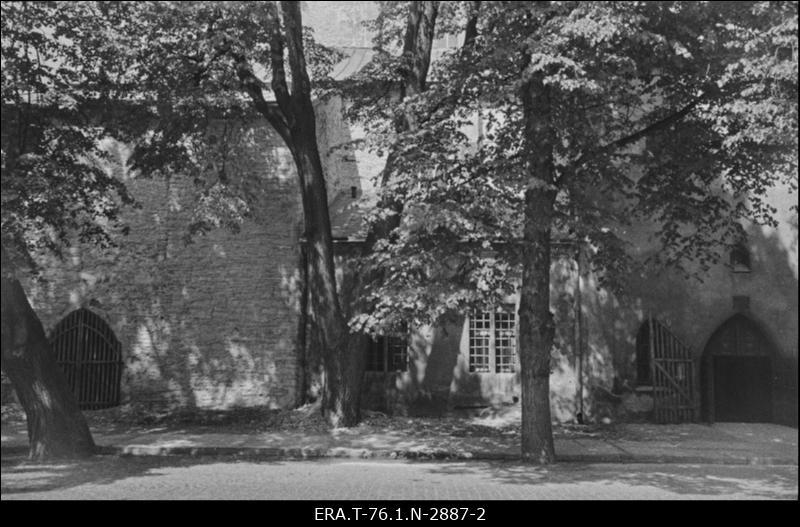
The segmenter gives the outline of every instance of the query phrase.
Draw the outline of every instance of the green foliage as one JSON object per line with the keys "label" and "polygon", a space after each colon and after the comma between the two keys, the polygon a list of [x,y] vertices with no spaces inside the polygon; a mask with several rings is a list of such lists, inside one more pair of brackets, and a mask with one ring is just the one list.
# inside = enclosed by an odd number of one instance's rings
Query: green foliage
{"label": "green foliage", "polygon": [[[521,90],[533,79],[541,79],[550,91],[558,140],[554,152],[556,205],[553,236],[590,246],[593,266],[609,287],[620,289],[636,260],[625,238],[630,227],[646,222],[656,226],[650,258],[679,267],[689,260],[709,267],[741,234],[741,221],[773,222],[764,194],[778,182],[797,188],[797,2],[688,3],[674,2],[481,2],[475,45],[449,51],[432,67],[427,91],[401,99],[396,94],[408,58],[401,55],[408,2],[381,2],[381,13],[370,27],[376,34],[375,58],[357,76],[337,86],[350,102],[347,116],[366,127],[365,147],[393,157],[381,177],[381,204],[406,203],[402,223],[363,263],[384,277],[367,289],[367,311],[353,325],[372,329],[405,321],[430,322],[450,312],[498,302],[517,287],[525,190],[543,183],[530,171]],[[21,253],[45,245],[57,248],[72,232],[104,244],[126,193],[109,166],[108,135],[135,146],[130,162],[139,177],[183,175],[193,178],[199,189],[193,234],[223,225],[235,226],[249,211],[257,176],[236,171],[225,159],[244,142],[256,149],[263,138],[227,132],[249,128],[256,114],[244,80],[255,82],[270,104],[272,30],[279,22],[273,4],[254,2],[7,2],[2,5],[3,241],[13,240]],[[303,45],[315,88],[331,89],[324,75],[341,56],[317,44],[307,30]],[[451,2],[441,5],[436,35],[461,32],[476,2]],[[395,212],[382,205],[369,217],[373,223]],[[399,119],[415,124],[407,129],[396,126]]]}
{"label": "green foliage", "polygon": [[[767,190],[783,182],[796,189],[797,139],[797,2],[481,2],[478,38],[473,46],[446,54],[432,69],[431,87],[419,96],[398,100],[394,77],[403,57],[386,51],[360,76],[360,85],[344,87],[352,99],[360,87],[368,96],[353,102],[349,117],[367,126],[369,148],[397,156],[382,176],[381,203],[404,202],[403,222],[365,263],[385,279],[371,287],[364,312],[352,325],[379,331],[401,318],[416,322],[433,322],[451,308],[463,311],[474,305],[498,303],[517,286],[525,189],[548,186],[556,195],[553,237],[590,247],[590,261],[606,287],[622,293],[628,274],[642,264],[670,265],[688,273],[707,270],[743,234],[742,221],[773,224],[773,211],[765,200]],[[556,176],[551,188],[533,172],[522,95],[532,81],[546,85],[557,141],[551,154]],[[643,225],[652,225],[650,248],[642,255],[628,243],[628,232]],[[418,124],[406,133],[391,125],[401,115]],[[403,12],[394,2],[383,11],[382,25]],[[447,16],[463,18],[464,5]],[[378,209],[372,222],[392,212]]]}
{"label": "green foliage", "polygon": [[82,240],[105,245],[111,243],[115,232],[124,228],[117,222],[120,202],[131,201],[121,181],[114,177],[111,155],[104,142],[106,132],[91,116],[91,112],[103,95],[106,78],[101,64],[114,62],[114,52],[103,42],[108,29],[93,12],[92,5],[56,2],[4,2],[1,8],[2,40],[2,243],[18,265],[32,265],[31,252],[47,248],[57,252],[74,233]]}
{"label": "green foliage", "polygon": [[[133,168],[148,177],[182,175],[193,179],[200,191],[188,237],[224,225],[235,229],[251,211],[254,198],[262,184],[259,173],[233,170],[227,160],[237,148],[240,155],[245,147],[256,153],[270,146],[261,142],[264,138],[242,132],[262,125],[261,118],[248,91],[247,82],[255,83],[266,105],[274,105],[271,58],[274,29],[281,24],[274,4],[267,2],[138,2],[114,4],[107,9],[130,21],[114,36],[114,42],[127,66],[127,76],[117,81],[119,86],[130,86],[121,102],[138,116],[132,120],[130,112],[116,120],[116,135],[135,146],[130,162]],[[303,49],[310,76],[322,80],[341,57],[340,53],[315,43],[311,29],[304,28]],[[287,71],[287,85],[292,87],[291,71]],[[285,52],[281,44],[280,57]]]}
{"label": "green foliage", "polygon": [[[106,244],[114,238],[106,228],[117,219],[119,203],[130,200],[121,182],[109,167],[122,161],[108,156],[108,136],[133,147],[127,162],[133,177],[188,177],[197,184],[196,209],[186,239],[223,225],[235,230],[249,211],[260,184],[257,174],[236,170],[227,160],[235,149],[263,150],[262,138],[243,133],[259,119],[240,77],[239,67],[248,69],[270,99],[270,39],[277,20],[274,5],[261,2],[7,2],[3,6],[3,237],[15,241],[22,254],[43,244],[57,250],[76,229],[84,239]],[[310,29],[304,29],[304,53],[310,74],[321,81],[341,55],[316,43]]]}

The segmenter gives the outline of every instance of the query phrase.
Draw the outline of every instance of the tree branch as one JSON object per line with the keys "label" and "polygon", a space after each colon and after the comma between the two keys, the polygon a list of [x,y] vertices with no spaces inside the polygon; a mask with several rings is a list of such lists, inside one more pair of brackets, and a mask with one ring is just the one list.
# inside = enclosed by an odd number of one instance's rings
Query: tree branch
{"label": "tree branch", "polygon": [[302,39],[302,23],[300,2],[294,1],[281,1],[281,8],[286,34],[286,47],[288,51],[289,61],[292,78],[292,85],[291,98],[296,104],[295,108],[300,106],[300,102],[310,96],[311,89],[306,67]]}
{"label": "tree branch", "polygon": [[472,1],[471,11],[465,28],[465,37],[462,49],[462,53],[466,52],[473,46],[478,35],[478,17],[481,5],[481,0]]}
{"label": "tree branch", "polygon": [[413,2],[410,9],[403,49],[403,58],[410,62],[409,67],[404,66],[401,72],[403,80],[403,91],[407,92],[410,87],[412,94],[424,91],[431,57],[431,51],[437,15],[438,15],[439,2],[433,1]]}
{"label": "tree branch", "polygon": [[[470,52],[473,48],[478,35],[478,22],[481,0],[472,1],[472,8],[465,29],[465,38],[460,52],[462,59],[467,59]],[[465,79],[461,78],[457,85],[455,92],[441,98],[427,113],[427,117],[422,120],[423,123],[427,122],[444,106],[451,103],[456,103],[461,96],[466,85]]]}
{"label": "tree branch", "polygon": [[270,35],[270,57],[272,78],[271,86],[279,106],[283,112],[287,123],[291,126],[291,123],[295,120],[294,113],[294,109],[287,83],[284,61],[284,40],[280,25],[280,21],[275,3],[268,1],[266,7],[271,26]]}
{"label": "tree branch", "polygon": [[291,133],[288,121],[281,108],[275,106],[266,101],[263,95],[262,84],[259,79],[255,76],[249,63],[244,55],[231,51],[230,53],[234,60],[236,72],[243,89],[250,97],[257,111],[263,115],[285,142],[287,146],[291,146]]}
{"label": "tree branch", "polygon": [[[199,70],[196,75],[196,80],[206,72],[212,63],[220,57],[226,54],[230,56],[234,63],[234,68],[242,89],[250,98],[255,108],[270,124],[290,149],[292,144],[291,137],[290,119],[292,115],[283,65],[283,47],[279,21],[274,3],[268,1],[265,6],[271,33],[270,52],[271,56],[272,88],[278,102],[277,107],[264,99],[262,82],[253,72],[252,67],[244,52],[235,51],[230,41],[226,41],[216,49],[215,54]],[[210,21],[207,32],[211,32],[214,24],[221,16],[221,11],[217,10],[215,18]]]}
{"label": "tree branch", "polygon": [[572,165],[576,166],[590,158],[619,149],[634,143],[652,133],[663,129],[680,120],[691,112],[703,99],[705,95],[701,95],[696,97],[682,108],[676,112],[636,132],[595,149],[580,155]]}

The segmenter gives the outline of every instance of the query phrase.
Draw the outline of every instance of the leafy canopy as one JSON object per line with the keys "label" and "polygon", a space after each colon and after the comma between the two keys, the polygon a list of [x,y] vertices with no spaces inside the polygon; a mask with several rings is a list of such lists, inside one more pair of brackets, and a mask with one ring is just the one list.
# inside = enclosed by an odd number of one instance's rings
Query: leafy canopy
{"label": "leafy canopy", "polygon": [[[742,221],[772,224],[774,211],[765,199],[768,189],[783,183],[796,190],[797,158],[797,2],[480,2],[478,38],[473,47],[448,53],[433,66],[429,90],[401,101],[393,95],[392,82],[404,58],[387,51],[359,80],[364,97],[353,102],[349,117],[365,124],[371,135],[367,145],[381,152],[393,151],[399,156],[384,179],[382,203],[405,202],[402,223],[367,261],[384,279],[369,290],[369,307],[352,325],[375,330],[405,321],[432,322],[449,313],[500,302],[519,284],[520,245],[525,189],[540,186],[556,192],[553,240],[587,245],[592,266],[605,286],[621,293],[631,271],[644,264],[670,265],[688,273],[707,270],[743,234]],[[557,141],[551,153],[556,179],[548,184],[533,172],[525,149],[526,117],[521,96],[532,79],[541,80],[547,88]],[[627,234],[643,225],[649,227],[650,247],[638,255]],[[391,125],[398,115],[412,115],[419,127],[403,133]],[[449,27],[463,27],[467,5],[452,11]],[[384,18],[403,14],[394,2],[383,13]],[[394,212],[388,208],[374,212],[372,222]]]}
{"label": "leafy canopy", "polygon": [[[82,239],[107,245],[117,235],[109,229],[118,218],[120,203],[131,201],[120,179],[107,167],[125,163],[136,177],[189,177],[199,188],[190,235],[224,225],[235,229],[249,211],[259,192],[259,175],[237,169],[225,160],[247,149],[254,154],[264,148],[265,135],[254,132],[262,124],[241,75],[245,70],[256,85],[263,104],[274,105],[270,64],[275,26],[283,25],[272,2],[3,2],[2,10],[3,46],[3,235],[24,253],[43,245],[58,250],[76,230]],[[315,43],[311,30],[304,29],[304,52],[311,76],[321,79],[341,55]],[[120,143],[133,152],[126,160],[120,151]],[[285,80],[291,89],[291,71]]]}
{"label": "leafy canopy", "polygon": [[108,168],[107,160],[110,154],[103,142],[106,132],[93,116],[93,110],[106,93],[108,64],[115,64],[116,52],[106,41],[110,25],[120,21],[97,17],[94,6],[87,3],[37,2],[3,2],[0,8],[2,77],[2,243],[16,265],[32,265],[31,252],[46,248],[58,251],[74,233],[81,239],[105,245],[111,243],[118,221],[119,204],[130,200],[123,185]]}

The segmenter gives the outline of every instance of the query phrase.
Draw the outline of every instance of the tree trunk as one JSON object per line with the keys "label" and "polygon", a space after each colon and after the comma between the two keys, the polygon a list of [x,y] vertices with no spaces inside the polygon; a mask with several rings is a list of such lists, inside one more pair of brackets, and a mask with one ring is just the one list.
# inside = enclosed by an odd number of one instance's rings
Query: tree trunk
{"label": "tree trunk", "polygon": [[303,192],[306,229],[306,250],[309,271],[307,288],[310,305],[310,313],[319,332],[324,373],[322,411],[332,426],[353,426],[360,421],[360,396],[364,357],[358,351],[358,335],[351,335],[342,311],[336,284],[333,247],[326,186],[317,147],[313,108],[309,104],[308,108],[299,113],[296,127],[292,131],[294,142],[295,159]]}
{"label": "tree trunk", "polygon": [[297,334],[298,369],[296,376],[296,395],[295,406],[304,406],[309,400],[309,390],[311,374],[309,360],[308,325],[308,306],[309,302],[308,275],[308,265],[304,241],[299,248],[299,260],[298,264],[299,274],[299,310]]}
{"label": "tree trunk", "polygon": [[[270,41],[271,83],[279,111],[263,98],[261,85],[243,54],[232,52],[241,86],[250,96],[256,108],[270,123],[284,140],[292,153],[299,177],[304,215],[310,316],[318,331],[322,358],[324,381],[322,408],[330,423],[335,426],[353,426],[360,419],[360,394],[368,342],[368,336],[351,334],[337,293],[332,237],[325,180],[316,139],[316,124],[302,42],[302,22],[300,2],[280,2],[285,38],[282,33],[274,3],[266,4],[272,25]],[[412,91],[423,85],[428,67],[433,28],[438,2],[421,2],[424,6],[421,12],[416,2],[412,4],[411,22],[423,28],[423,38],[429,41],[425,60],[413,60],[408,74],[415,80]],[[287,52],[292,81],[290,90],[286,80],[284,48]],[[417,45],[415,38],[407,41],[407,46]]]}
{"label": "tree trunk", "polygon": [[19,281],[4,272],[2,283],[2,368],[11,381],[26,415],[31,459],[42,460],[48,458],[83,457],[93,454],[94,444],[89,428],[66,381],[53,356],[41,322],[33,310]]}
{"label": "tree trunk", "polygon": [[[264,100],[262,83],[254,74],[251,66],[244,53],[229,48],[242,88],[250,97],[255,107],[268,121],[285,142],[292,154],[297,171],[304,215],[305,251],[308,268],[309,317],[318,333],[317,341],[321,351],[324,381],[322,411],[333,426],[353,426],[358,422],[360,415],[358,404],[361,381],[357,366],[363,363],[364,357],[350,349],[351,338],[338,296],[326,185],[317,143],[315,115],[303,47],[301,10],[299,2],[280,2],[283,24],[280,23],[277,6],[269,1],[265,6],[270,25],[270,60],[272,77],[271,85],[278,107]],[[285,69],[284,51],[287,51],[292,83],[290,90]]]}
{"label": "tree trunk", "polygon": [[[420,94],[425,91],[438,12],[439,2],[411,2],[404,37],[403,55],[407,60],[408,66],[401,71],[402,80],[399,88],[401,101],[408,97]],[[399,226],[403,209],[403,201],[382,197],[378,205],[379,207],[391,210],[392,214],[374,224],[370,228],[365,241],[363,255],[368,255],[372,252],[377,241],[388,237],[391,232]],[[388,184],[398,156],[399,145],[395,143],[391,148],[380,178],[381,187]],[[412,113],[406,112],[394,122],[395,132],[399,135],[417,129],[416,119]]]}
{"label": "tree trunk", "polygon": [[[403,54],[408,60],[409,66],[401,71],[402,79],[399,89],[401,99],[421,93],[425,90],[431,55],[436,19],[438,12],[439,2],[433,1],[411,3],[405,32]],[[403,207],[402,201],[384,198],[378,202],[378,207],[391,210],[392,214],[370,226],[361,251],[361,257],[368,257],[373,251],[378,240],[387,239],[400,224]],[[356,268],[349,269],[351,290],[348,296],[350,314],[370,309],[362,300],[367,286],[381,279],[379,271],[365,272]],[[371,339],[367,334],[352,334],[352,351],[360,360],[360,374],[354,370],[348,374],[353,378],[363,379],[367,353],[369,352]],[[397,143],[390,150],[380,180],[382,186],[387,185],[392,174],[397,156]],[[416,120],[412,114],[406,113],[395,122],[395,130],[400,134],[416,129]]]}
{"label": "tree trunk", "polygon": [[551,120],[548,88],[538,78],[525,85],[521,94],[525,121],[528,163],[530,174],[525,199],[523,270],[519,314],[520,325],[521,401],[522,408],[521,447],[523,460],[543,464],[555,462],[549,395],[550,353],[554,339],[555,329],[549,301],[551,249],[550,242],[555,198],[553,152],[555,136]]}
{"label": "tree trunk", "polygon": [[[289,146],[297,169],[303,203],[306,239],[306,252],[309,269],[308,291],[311,304],[311,315],[319,332],[324,373],[322,410],[331,426],[354,426],[360,421],[360,396],[365,358],[357,345],[363,337],[350,334],[337,292],[333,245],[326,184],[316,138],[316,122],[302,44],[302,22],[299,2],[281,2],[292,81],[292,89],[290,94],[284,85],[278,87],[278,102],[285,116],[290,140]],[[274,66],[283,67],[276,62]]]}

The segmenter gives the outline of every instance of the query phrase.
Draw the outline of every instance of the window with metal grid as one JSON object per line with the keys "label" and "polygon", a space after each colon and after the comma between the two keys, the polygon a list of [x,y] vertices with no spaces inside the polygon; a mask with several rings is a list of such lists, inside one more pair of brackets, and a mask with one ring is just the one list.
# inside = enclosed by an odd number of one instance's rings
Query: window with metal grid
{"label": "window with metal grid", "polygon": [[481,372],[512,373],[516,371],[516,316],[512,306],[501,311],[491,312],[474,312],[469,318],[469,372]]}
{"label": "window with metal grid", "polygon": [[368,353],[366,363],[366,371],[381,372],[406,371],[408,367],[408,340],[407,336],[381,336],[372,341]]}
{"label": "window with metal grid", "polygon": [[490,312],[473,312],[469,319],[469,372],[491,372],[491,366],[492,328],[492,317]]}
{"label": "window with metal grid", "polygon": [[85,308],[81,308],[70,313],[55,326],[49,338],[57,362],[74,394],[80,410],[95,410],[120,405],[121,389],[120,385],[123,367],[121,352],[121,344],[109,326],[100,316]]}
{"label": "window with metal grid", "polygon": [[386,340],[388,369],[390,371],[407,371],[408,352],[408,340],[406,337],[394,336],[385,337]]}
{"label": "window with metal grid", "polygon": [[513,373],[515,370],[516,356],[516,318],[514,312],[495,312],[494,317],[495,371],[498,373]]}

